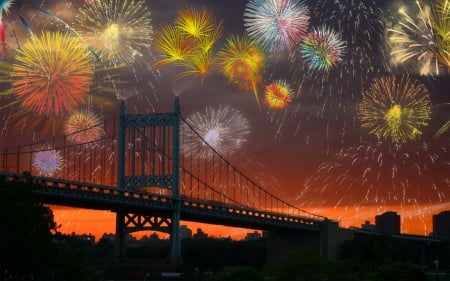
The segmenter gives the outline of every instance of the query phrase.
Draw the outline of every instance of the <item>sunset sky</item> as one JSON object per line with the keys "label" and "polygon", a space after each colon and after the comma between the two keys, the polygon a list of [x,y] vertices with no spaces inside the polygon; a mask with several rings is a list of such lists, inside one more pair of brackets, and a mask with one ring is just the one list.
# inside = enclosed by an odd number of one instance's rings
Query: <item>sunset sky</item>
{"label": "sunset sky", "polygon": [[[377,0],[346,0],[342,1],[322,0],[300,1],[309,23],[302,37],[325,26],[334,31],[342,42],[342,53],[328,71],[312,67],[297,45],[283,48],[276,44],[275,40],[265,39],[262,32],[254,38],[261,40],[264,61],[254,79],[255,89],[232,84],[221,69],[219,52],[224,49],[230,36],[243,36],[249,32],[249,26],[258,9],[248,4],[261,1],[237,0],[160,0],[132,1],[146,7],[150,14],[152,33],[147,47],[136,45],[142,55],[138,55],[132,66],[114,69],[117,84],[112,98],[96,99],[93,92],[88,101],[98,113],[105,116],[118,113],[118,98],[126,101],[128,113],[150,113],[171,111],[175,95],[179,96],[182,116],[187,119],[194,114],[204,114],[207,107],[214,112],[227,105],[248,122],[248,131],[239,147],[224,148],[229,161],[241,167],[245,174],[264,186],[268,186],[282,198],[298,207],[338,221],[343,227],[359,226],[369,219],[373,224],[375,215],[388,211],[396,211],[402,218],[402,232],[427,235],[432,231],[431,219],[433,214],[450,209],[450,159],[448,130],[438,131],[450,118],[448,89],[450,85],[448,66],[439,65],[440,73],[420,73],[424,64],[415,57],[406,63],[395,63],[393,52],[395,45],[388,39],[404,19],[399,12],[403,7],[415,22],[420,22],[415,1],[399,1]],[[365,93],[369,93],[372,85],[387,77],[395,77],[397,82],[406,79],[424,87],[422,93],[430,102],[426,124],[415,123],[419,132],[410,139],[395,138],[371,134],[360,118],[365,112],[359,111]],[[25,48],[33,36],[39,36],[45,30],[80,34],[90,29],[77,23],[77,16],[90,1],[47,0],[43,1],[15,0],[3,17],[7,50],[6,62],[14,63],[17,48]],[[217,23],[222,22],[223,31],[212,49],[215,64],[203,75],[194,74],[180,77],[186,66],[167,63],[154,67],[156,63],[167,57],[157,46],[158,39],[163,35],[163,26],[172,25],[181,18],[180,11],[206,12]],[[41,139],[64,135],[62,122],[68,113],[48,118],[41,113],[28,110],[26,104],[14,103],[20,98],[7,89],[12,88],[7,71],[2,77],[2,89],[6,89],[0,97],[0,145],[29,144],[30,138]],[[52,206],[56,220],[63,232],[90,233],[100,236],[106,232],[114,232],[114,214],[106,211],[94,211]],[[264,98],[267,87],[277,81],[284,81],[291,89],[290,103],[281,108],[271,108]],[[198,224],[189,224],[194,231],[199,227],[215,235],[243,237],[248,230],[225,229]],[[399,86],[401,94],[411,98],[410,88]],[[121,32],[131,34],[134,26],[122,27]],[[417,116],[419,111],[413,109],[408,116]],[[285,0],[291,5],[300,2]],[[92,46],[105,49],[109,46]],[[137,41],[122,44],[138,44]],[[109,0],[105,3],[122,2]],[[425,30],[418,25],[417,31]]]}

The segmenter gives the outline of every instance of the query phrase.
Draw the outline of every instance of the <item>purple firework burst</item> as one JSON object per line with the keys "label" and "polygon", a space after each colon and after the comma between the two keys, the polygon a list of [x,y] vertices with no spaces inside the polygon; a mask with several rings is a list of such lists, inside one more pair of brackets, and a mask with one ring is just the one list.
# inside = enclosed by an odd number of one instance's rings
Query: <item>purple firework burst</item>
{"label": "purple firework burst", "polygon": [[53,149],[48,149],[50,150],[46,150],[40,151],[35,153],[33,157],[33,165],[38,171],[39,175],[46,177],[48,176],[52,176],[58,171],[62,168],[62,157],[59,152]]}

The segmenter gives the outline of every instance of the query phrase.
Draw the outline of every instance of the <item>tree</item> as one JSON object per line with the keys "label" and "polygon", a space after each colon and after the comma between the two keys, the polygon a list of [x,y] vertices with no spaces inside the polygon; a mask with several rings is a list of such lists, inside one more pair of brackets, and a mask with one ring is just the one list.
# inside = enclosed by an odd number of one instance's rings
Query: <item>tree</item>
{"label": "tree", "polygon": [[58,233],[53,214],[50,208],[39,202],[32,192],[39,187],[27,173],[21,178],[12,179],[0,176],[0,280],[44,280],[48,281],[59,280],[91,280],[94,271],[87,265],[82,253],[72,249],[65,243],[62,235]]}
{"label": "tree", "polygon": [[25,278],[43,276],[47,267],[47,262],[55,250],[52,239],[52,234],[56,232],[57,228],[51,209],[38,202],[33,194],[34,185],[30,177],[24,177],[20,179],[8,179],[1,176],[0,181],[0,260],[1,274],[6,274],[10,276]]}

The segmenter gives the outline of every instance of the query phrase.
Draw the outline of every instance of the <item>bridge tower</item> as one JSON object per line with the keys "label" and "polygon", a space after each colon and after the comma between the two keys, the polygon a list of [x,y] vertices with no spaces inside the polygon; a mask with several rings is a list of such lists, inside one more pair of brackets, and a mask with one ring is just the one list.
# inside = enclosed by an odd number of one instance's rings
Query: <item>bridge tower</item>
{"label": "bridge tower", "polygon": [[170,234],[170,258],[174,261],[180,260],[181,254],[180,235],[179,231],[180,223],[179,178],[180,162],[180,109],[178,96],[175,100],[172,113],[164,113],[127,115],[124,100],[120,105],[120,114],[118,143],[117,188],[123,191],[143,191],[151,193],[159,189],[158,194],[164,194],[173,204],[170,210],[156,214],[143,213],[139,210],[119,209],[115,210],[116,214],[115,256],[119,258],[125,255],[125,239],[128,233],[140,230],[153,230],[166,232]]}

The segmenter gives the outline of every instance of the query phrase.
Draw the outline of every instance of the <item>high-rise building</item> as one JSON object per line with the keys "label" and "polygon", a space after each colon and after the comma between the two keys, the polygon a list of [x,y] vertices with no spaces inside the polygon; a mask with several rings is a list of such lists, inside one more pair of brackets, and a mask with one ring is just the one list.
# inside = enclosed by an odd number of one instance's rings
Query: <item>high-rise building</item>
{"label": "high-rise building", "polygon": [[375,217],[375,221],[376,229],[379,233],[380,232],[388,234],[399,234],[401,233],[400,228],[400,217],[397,213],[392,211],[389,211]]}
{"label": "high-rise building", "polygon": [[433,236],[441,238],[445,238],[450,239],[450,211],[443,211],[436,215],[433,215]]}

